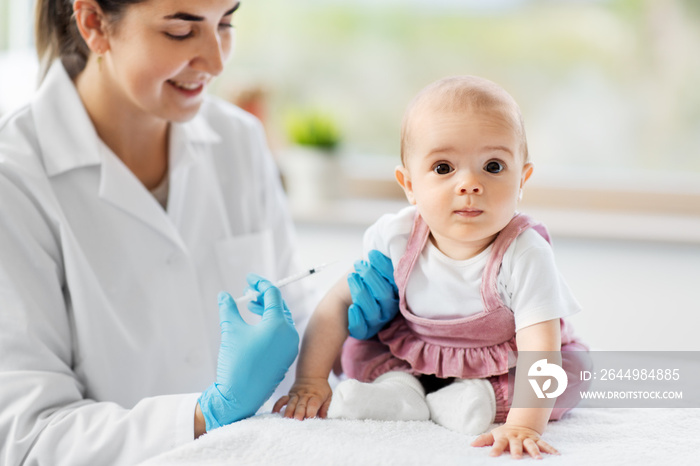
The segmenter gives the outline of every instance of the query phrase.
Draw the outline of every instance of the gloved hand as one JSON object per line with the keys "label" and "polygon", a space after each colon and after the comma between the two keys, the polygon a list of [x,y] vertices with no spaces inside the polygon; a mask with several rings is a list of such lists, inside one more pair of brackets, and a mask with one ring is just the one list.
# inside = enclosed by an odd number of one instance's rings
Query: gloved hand
{"label": "gloved hand", "polygon": [[367,339],[373,337],[384,325],[395,317],[399,310],[398,290],[393,277],[393,266],[390,259],[377,250],[371,250],[368,254],[369,261],[356,261],[354,267],[356,272],[349,274],[347,279],[353,302],[348,311],[348,329],[351,336],[357,339]]}
{"label": "gloved hand", "polygon": [[254,289],[262,294],[259,300],[264,308],[261,321],[256,325],[249,325],[241,317],[234,301],[228,293],[223,292],[219,294],[219,305],[221,336],[216,382],[204,391],[198,401],[206,422],[207,431],[253,415],[271,395],[298,354],[299,338],[290,313],[279,292],[270,282],[259,277],[254,277]]}
{"label": "gloved hand", "polygon": [[[261,295],[247,304],[248,310],[262,317],[265,309],[265,305],[262,299],[261,286],[263,283],[272,284],[266,279],[258,274],[250,273],[245,277],[248,285],[244,291],[244,295],[257,292],[261,294]],[[289,313],[290,317],[292,316],[287,306],[286,301],[282,303],[286,313]]]}

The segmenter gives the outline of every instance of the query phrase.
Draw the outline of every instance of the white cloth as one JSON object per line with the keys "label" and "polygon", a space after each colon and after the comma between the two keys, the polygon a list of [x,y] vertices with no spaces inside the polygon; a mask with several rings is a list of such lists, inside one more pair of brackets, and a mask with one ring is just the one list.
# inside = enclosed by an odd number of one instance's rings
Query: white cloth
{"label": "white cloth", "polygon": [[169,191],[169,173],[166,172],[165,176],[163,178],[156,187],[150,190],[151,193],[163,208],[167,210],[167,203]]}
{"label": "white cloth", "polygon": [[405,372],[397,371],[391,371],[381,375],[369,383],[364,383],[354,379],[348,379],[341,382],[334,388],[331,402],[327,414],[328,419],[338,418],[349,419],[368,419],[396,421],[429,420],[430,412],[426,402],[425,391],[418,378]]}
{"label": "white cloth", "polygon": [[[32,103],[0,120],[0,464],[130,464],[193,439],[194,411],[197,395],[214,381],[219,343],[218,291],[242,294],[247,272],[255,272],[274,280],[298,271],[291,223],[276,167],[268,152],[260,123],[252,116],[229,104],[208,97],[193,121],[171,125],[170,190],[167,212],[119,159],[103,148],[73,85],[60,62],[55,63]],[[300,287],[288,286],[283,292],[296,319],[304,316]]]}
{"label": "white cloth", "polygon": [[485,432],[494,421],[496,414],[496,402],[494,388],[489,380],[476,378],[477,379],[457,379],[452,383],[426,396],[426,402],[430,411],[430,419],[437,424],[454,431],[469,435],[478,435]]}
{"label": "white cloth", "polygon": [[[371,465],[520,466],[521,462],[515,462],[508,453],[496,458],[489,456],[490,448],[471,447],[470,443],[476,438],[448,430],[430,421],[392,421],[308,419],[302,422],[267,413],[217,429],[195,441],[152,459],[140,466],[226,466],[235,465],[286,466],[311,466],[322,465],[345,466]],[[671,409],[610,408],[606,409],[576,409],[558,422],[550,422],[542,438],[561,452],[560,456],[543,455],[543,465],[562,466],[677,465],[695,465],[697,461],[697,433],[700,429],[700,409],[681,408]],[[541,464],[526,459],[521,464]]]}
{"label": "white cloth", "polygon": [[[580,307],[557,269],[551,247],[535,230],[528,229],[517,238],[506,251],[498,277],[499,293],[504,302],[514,313],[516,331],[531,325],[556,318],[566,317],[579,311]],[[429,241],[421,253],[408,281],[406,295],[408,308],[417,316],[434,319],[445,319],[468,316],[484,311],[480,293],[481,277],[491,251],[490,246],[478,255],[466,260],[456,260],[449,258]],[[395,269],[406,249],[416,210],[412,205],[394,214],[384,215],[364,233],[364,254],[375,248],[389,257]]]}

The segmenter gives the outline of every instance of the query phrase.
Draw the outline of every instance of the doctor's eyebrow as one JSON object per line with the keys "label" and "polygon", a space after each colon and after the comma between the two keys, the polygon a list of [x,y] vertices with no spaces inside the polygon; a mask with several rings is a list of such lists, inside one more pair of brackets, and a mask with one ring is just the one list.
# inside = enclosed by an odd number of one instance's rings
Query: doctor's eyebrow
{"label": "doctor's eyebrow", "polygon": [[[204,21],[205,17],[190,14],[185,12],[179,12],[174,14],[165,16],[164,19],[169,20],[179,20],[195,22],[199,22]],[[234,7],[229,10],[225,12],[223,16],[228,16],[232,14],[240,7],[241,3],[237,2]]]}

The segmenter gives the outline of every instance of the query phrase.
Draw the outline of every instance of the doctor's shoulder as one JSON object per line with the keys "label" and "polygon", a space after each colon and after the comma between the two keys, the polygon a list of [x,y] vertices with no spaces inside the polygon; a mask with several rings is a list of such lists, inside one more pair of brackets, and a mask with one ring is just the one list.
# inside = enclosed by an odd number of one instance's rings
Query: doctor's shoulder
{"label": "doctor's shoulder", "polygon": [[30,235],[41,243],[46,251],[50,251],[58,264],[60,255],[57,241],[60,221],[57,216],[56,203],[44,163],[30,104],[16,110],[0,119],[0,224],[5,234],[16,233],[23,235]]}
{"label": "doctor's shoulder", "polygon": [[46,172],[42,161],[41,150],[30,103],[0,117],[0,173],[13,174],[12,177],[23,176],[46,178]]}

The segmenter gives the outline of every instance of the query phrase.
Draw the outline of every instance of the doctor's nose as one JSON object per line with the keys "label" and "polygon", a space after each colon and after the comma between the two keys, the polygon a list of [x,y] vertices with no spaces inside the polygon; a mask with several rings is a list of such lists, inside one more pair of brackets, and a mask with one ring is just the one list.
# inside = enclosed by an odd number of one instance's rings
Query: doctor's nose
{"label": "doctor's nose", "polygon": [[230,51],[231,45],[217,35],[212,35],[212,37],[203,44],[197,58],[193,60],[192,67],[199,70],[207,73],[211,76],[217,76],[223,71],[225,62]]}

